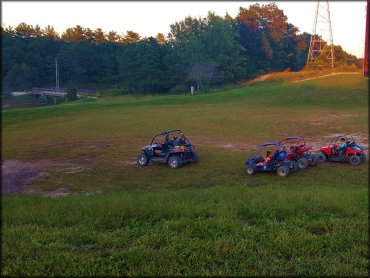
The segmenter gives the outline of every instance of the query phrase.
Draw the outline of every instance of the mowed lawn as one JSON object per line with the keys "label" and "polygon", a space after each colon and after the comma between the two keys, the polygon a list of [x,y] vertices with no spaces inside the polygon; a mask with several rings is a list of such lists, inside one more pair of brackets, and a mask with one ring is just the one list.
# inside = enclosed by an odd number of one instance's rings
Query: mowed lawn
{"label": "mowed lawn", "polygon": [[[346,74],[293,83],[273,82],[266,81],[248,86],[194,95],[136,96],[105,96],[95,101],[79,101],[63,105],[2,111],[2,159],[34,162],[44,160],[53,161],[53,166],[42,171],[48,173],[36,179],[25,188],[37,192],[51,192],[63,188],[73,195],[64,197],[47,197],[38,195],[2,196],[2,274],[18,276],[39,275],[69,275],[73,276],[110,275],[209,275],[213,276],[270,275],[325,275],[366,276],[368,272],[368,162],[357,167],[340,163],[325,163],[294,174],[283,180],[273,173],[247,176],[244,171],[244,161],[258,145],[268,141],[281,140],[284,136],[304,135],[316,150],[329,142],[334,134],[350,132],[368,149],[368,81],[359,74]],[[134,161],[142,146],[147,145],[156,132],[181,128],[195,146],[200,158],[199,163],[172,170],[166,165],[136,166]],[[71,163],[76,171],[62,171],[64,163]],[[98,191],[103,194],[86,196],[80,193]]]}

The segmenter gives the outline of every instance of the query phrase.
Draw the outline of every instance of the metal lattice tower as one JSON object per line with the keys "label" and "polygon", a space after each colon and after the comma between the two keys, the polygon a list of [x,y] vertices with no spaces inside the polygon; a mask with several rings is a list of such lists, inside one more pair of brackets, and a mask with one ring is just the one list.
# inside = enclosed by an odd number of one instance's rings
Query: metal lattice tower
{"label": "metal lattice tower", "polygon": [[[311,35],[310,44],[306,66],[310,63],[315,62],[320,55],[325,55],[326,59],[330,62],[332,68],[334,68],[334,62],[335,58],[334,51],[332,30],[330,14],[329,5],[328,1],[322,2],[318,0],[316,8],[314,21],[312,34]],[[329,45],[329,47],[325,46]]]}

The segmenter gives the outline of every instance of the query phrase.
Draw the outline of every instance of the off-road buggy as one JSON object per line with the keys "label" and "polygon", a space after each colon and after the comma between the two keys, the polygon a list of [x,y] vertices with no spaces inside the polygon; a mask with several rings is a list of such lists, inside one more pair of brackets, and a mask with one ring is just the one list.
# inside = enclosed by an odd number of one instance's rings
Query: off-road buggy
{"label": "off-road buggy", "polygon": [[[288,157],[288,153],[283,145],[279,142],[270,142],[262,145],[250,156],[247,159],[245,163],[246,165],[246,174],[252,175],[258,172],[272,172],[276,171],[279,176],[283,177],[287,177],[289,174],[299,170],[299,166],[295,161],[287,160],[285,159]],[[267,150],[266,157],[262,157],[262,152]]]}
{"label": "off-road buggy", "polygon": [[149,145],[142,148],[142,152],[137,156],[137,163],[142,166],[146,166],[151,161],[153,162],[168,163],[169,167],[173,168],[177,168],[182,166],[183,164],[191,162],[194,163],[198,162],[198,154],[194,151],[194,147],[181,131],[182,130],[172,130],[160,133],[154,136]]}
{"label": "off-road buggy", "polygon": [[316,166],[318,162],[318,159],[316,155],[312,154],[308,151],[312,149],[312,146],[310,146],[306,145],[306,141],[303,136],[290,136],[292,137],[288,137],[284,138],[281,142],[288,150],[288,155],[287,160],[291,160],[297,162],[300,168],[303,169],[307,168],[309,166]]}
{"label": "off-road buggy", "polygon": [[[333,138],[329,145],[320,148],[320,153],[318,156],[319,162],[325,162],[326,160],[338,162],[348,162],[353,165],[358,165],[365,161],[366,157],[363,146],[356,144],[355,140],[351,134],[344,134],[346,135],[341,135]],[[346,143],[345,147],[341,148],[341,139],[344,138]]]}

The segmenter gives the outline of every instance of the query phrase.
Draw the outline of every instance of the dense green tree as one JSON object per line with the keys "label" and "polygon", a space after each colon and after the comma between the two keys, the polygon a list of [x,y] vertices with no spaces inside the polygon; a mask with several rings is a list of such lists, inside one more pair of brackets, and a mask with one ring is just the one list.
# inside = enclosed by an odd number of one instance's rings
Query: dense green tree
{"label": "dense green tree", "polygon": [[[105,34],[100,27],[93,30],[79,26],[66,29],[60,36],[50,24],[44,28],[23,23],[14,28],[10,26],[1,29],[2,43],[2,90],[4,95],[13,90],[22,90],[34,87],[55,87],[55,58],[57,58],[60,71],[60,86],[65,87],[97,86],[112,84],[122,88],[122,92],[140,94],[148,93],[185,92],[191,85],[205,90],[212,86],[236,82],[243,79],[250,79],[265,73],[290,69],[294,71],[300,70],[305,66],[310,38],[310,34],[306,33],[299,34],[298,28],[288,22],[283,12],[274,4],[256,4],[240,9],[237,18],[232,18],[226,14],[223,18],[210,12],[205,18],[196,18],[188,17],[171,25],[168,37],[159,32],[156,37],[142,38],[134,30],[120,36],[114,30]],[[339,46],[335,46],[336,66],[356,64],[357,58],[347,53]],[[322,55],[317,63],[327,62]]]}
{"label": "dense green tree", "polygon": [[167,79],[167,69],[163,61],[163,57],[165,56],[166,48],[158,43],[154,38],[149,38],[148,40],[130,44],[125,47],[118,60],[120,76],[126,85],[129,91],[136,94],[143,93],[162,93],[168,91],[170,88]]}
{"label": "dense green tree", "polygon": [[32,69],[22,62],[21,64],[15,64],[5,76],[2,81],[3,85],[3,89],[6,91],[14,90],[15,91],[21,91],[26,90],[31,88],[34,75]]}

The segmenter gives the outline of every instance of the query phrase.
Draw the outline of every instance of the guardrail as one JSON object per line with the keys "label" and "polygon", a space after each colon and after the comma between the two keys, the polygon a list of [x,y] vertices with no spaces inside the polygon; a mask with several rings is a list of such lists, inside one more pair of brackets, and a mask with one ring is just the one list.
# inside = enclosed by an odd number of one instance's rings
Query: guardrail
{"label": "guardrail", "polygon": [[31,92],[29,93],[32,94],[48,95],[51,96],[59,96],[63,97],[67,95],[67,91],[62,89],[46,88],[39,88],[33,87]]}

